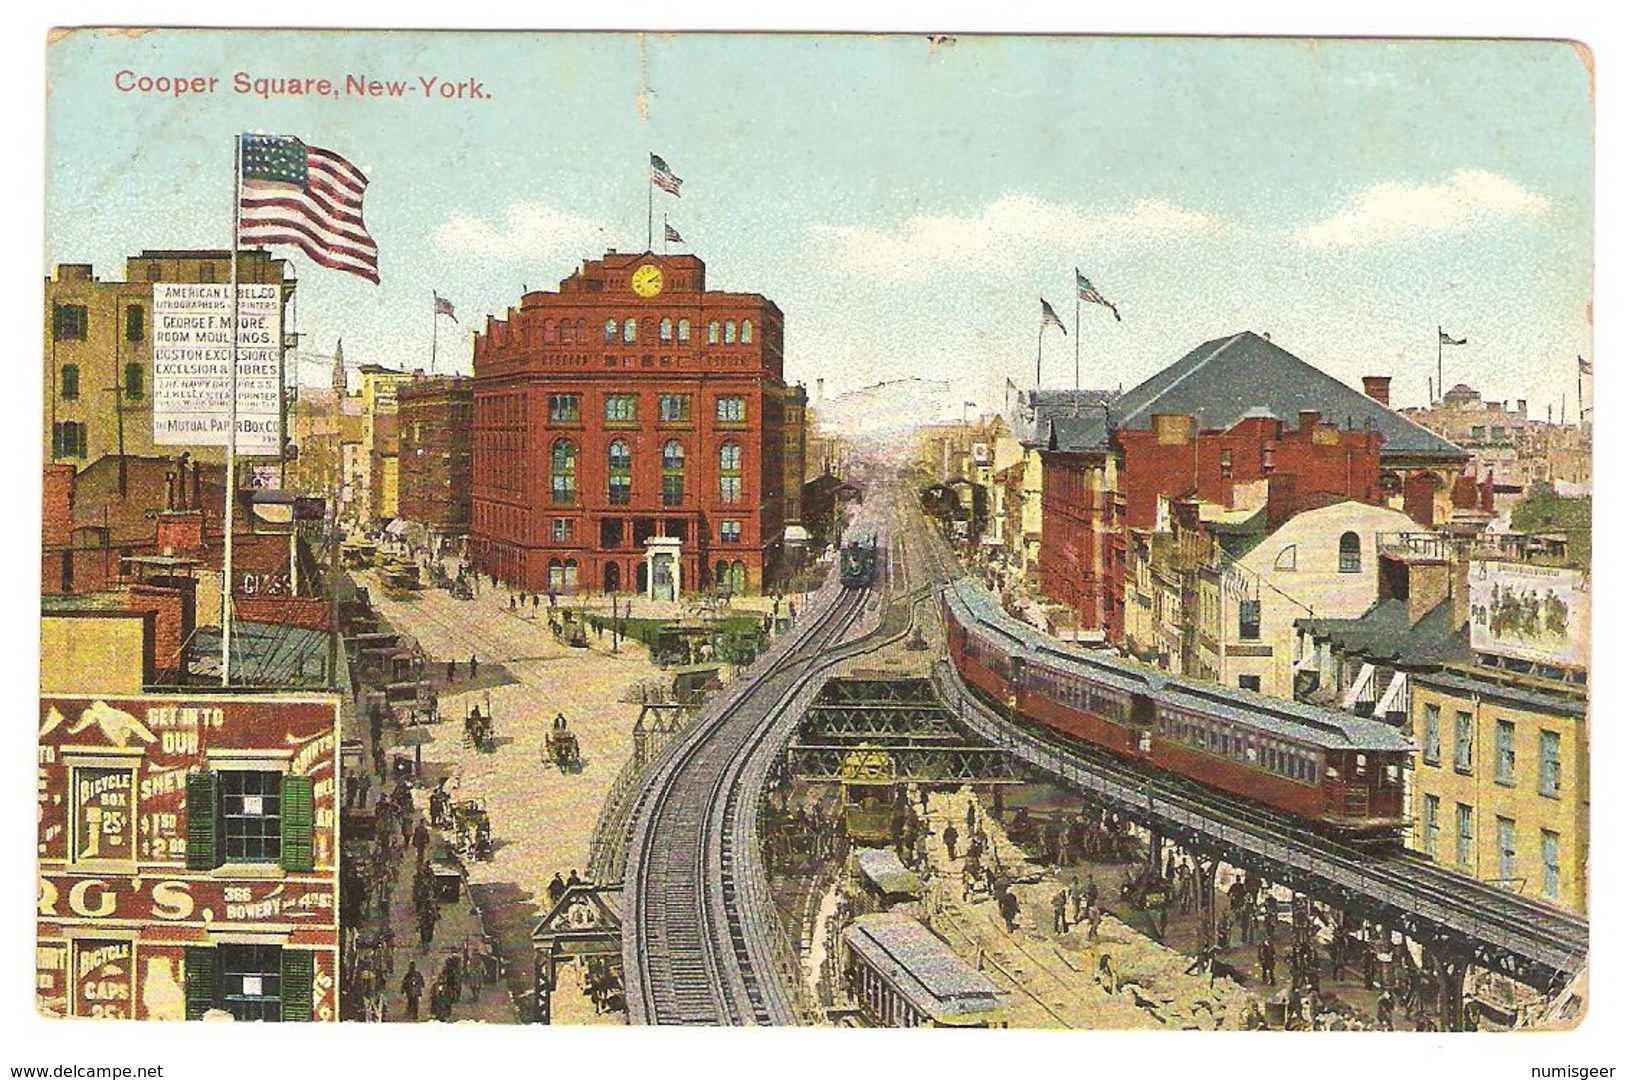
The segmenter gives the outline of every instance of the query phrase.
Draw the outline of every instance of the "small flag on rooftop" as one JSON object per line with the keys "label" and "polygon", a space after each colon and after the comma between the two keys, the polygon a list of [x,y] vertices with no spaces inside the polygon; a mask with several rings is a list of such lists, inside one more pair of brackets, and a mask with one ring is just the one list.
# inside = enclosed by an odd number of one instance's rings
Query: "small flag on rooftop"
{"label": "small flag on rooftop", "polygon": [[1582,356],[1577,358],[1580,375],[1589,375],[1593,373],[1593,366],[1592,362],[1587,360]]}
{"label": "small flag on rooftop", "polygon": [[651,181],[665,191],[680,198],[680,188],[682,181],[671,170],[663,158],[656,154],[650,153]]}
{"label": "small flag on rooftop", "polygon": [[1078,298],[1084,301],[1094,303],[1105,307],[1111,311],[1117,321],[1121,321],[1121,317],[1114,305],[1105,299],[1087,278],[1080,271],[1075,268]]}
{"label": "small flag on rooftop", "polygon": [[434,316],[444,315],[452,318],[454,322],[458,322],[452,302],[449,300],[440,296],[437,292],[434,292]]}
{"label": "small flag on rooftop", "polygon": [[1467,339],[1463,338],[1457,339],[1444,332],[1441,327],[1439,330],[1439,341],[1441,345],[1459,346],[1467,344]]}
{"label": "small flag on rooftop", "polygon": [[363,221],[362,203],[368,180],[363,172],[343,157],[290,136],[242,134],[238,243],[247,246],[294,245],[319,265],[353,274],[378,284],[378,249]]}
{"label": "small flag on rooftop", "polygon": [[1064,336],[1066,332],[1066,328],[1049,302],[1041,297],[1040,301],[1041,305],[1042,323],[1044,327],[1052,325],[1061,330]]}
{"label": "small flag on rooftop", "polygon": [[666,242],[671,243],[684,243],[684,240],[678,231],[667,222],[664,227],[664,233]]}

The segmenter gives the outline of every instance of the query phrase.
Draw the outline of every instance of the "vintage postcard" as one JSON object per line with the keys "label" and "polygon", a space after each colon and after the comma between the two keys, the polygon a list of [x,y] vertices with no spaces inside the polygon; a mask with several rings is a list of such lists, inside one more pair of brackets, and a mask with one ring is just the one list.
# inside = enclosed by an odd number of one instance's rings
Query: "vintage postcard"
{"label": "vintage postcard", "polygon": [[1477,1032],[1574,1027],[1589,1007],[1593,125],[1590,51],[1575,42],[878,34],[398,32],[75,28],[50,37],[42,339],[36,1010],[50,1017],[172,1021]]}

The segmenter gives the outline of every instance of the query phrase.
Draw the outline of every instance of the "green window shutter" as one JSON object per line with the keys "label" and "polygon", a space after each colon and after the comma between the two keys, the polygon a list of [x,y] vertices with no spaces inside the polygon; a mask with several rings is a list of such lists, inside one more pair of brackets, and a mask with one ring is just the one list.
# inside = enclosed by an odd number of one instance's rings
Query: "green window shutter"
{"label": "green window shutter", "polygon": [[215,1007],[216,997],[216,951],[213,947],[187,946],[185,950],[184,971],[185,1016],[187,1020],[201,1020],[206,1012]]}
{"label": "green window shutter", "polygon": [[284,948],[281,952],[281,1014],[283,1022],[309,1022],[313,1020],[314,972],[314,953],[310,951]]}
{"label": "green window shutter", "polygon": [[224,852],[221,834],[223,822],[219,809],[219,786],[217,773],[209,771],[202,771],[188,775],[186,785],[186,817],[187,865],[189,869],[211,869],[222,865]]}
{"label": "green window shutter", "polygon": [[284,775],[281,785],[281,865],[287,871],[309,871],[313,869],[313,843],[314,813],[313,782],[311,777]]}

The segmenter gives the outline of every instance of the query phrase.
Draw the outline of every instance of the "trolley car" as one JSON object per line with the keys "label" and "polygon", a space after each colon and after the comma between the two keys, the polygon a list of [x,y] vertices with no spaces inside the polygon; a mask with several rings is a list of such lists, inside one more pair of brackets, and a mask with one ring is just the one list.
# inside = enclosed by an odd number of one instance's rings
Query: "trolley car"
{"label": "trolley car", "polygon": [[1348,840],[1372,844],[1395,843],[1404,824],[1403,771],[1413,748],[1402,732],[1378,720],[1152,671],[1129,660],[1065,645],[1010,616],[983,587],[962,578],[944,590],[943,602],[950,656],[964,681],[1005,711],[1112,752],[1299,816]]}
{"label": "trolley car", "polygon": [[876,571],[878,537],[872,534],[868,537],[851,540],[842,549],[840,561],[841,584],[846,588],[866,588],[874,583]]}

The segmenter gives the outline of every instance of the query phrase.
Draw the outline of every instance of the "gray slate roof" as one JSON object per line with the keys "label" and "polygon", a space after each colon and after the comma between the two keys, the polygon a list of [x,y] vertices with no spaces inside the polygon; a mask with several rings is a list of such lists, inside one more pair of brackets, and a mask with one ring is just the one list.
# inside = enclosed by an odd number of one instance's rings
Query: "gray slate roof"
{"label": "gray slate roof", "polygon": [[[1360,431],[1368,422],[1382,435],[1381,454],[1385,457],[1402,455],[1464,462],[1466,452],[1249,330],[1231,336],[1208,341],[1121,396],[1111,407],[1111,424],[1118,429],[1147,430],[1155,414],[1193,415],[1202,430],[1228,429],[1245,416],[1263,410],[1295,427],[1300,412],[1318,412],[1325,423]],[[1044,425],[1053,424],[1053,440],[1048,429],[1039,431],[1039,443],[1061,450],[1084,451],[1104,448],[1107,432],[1103,410],[1093,409],[1090,415],[1049,417]]]}

